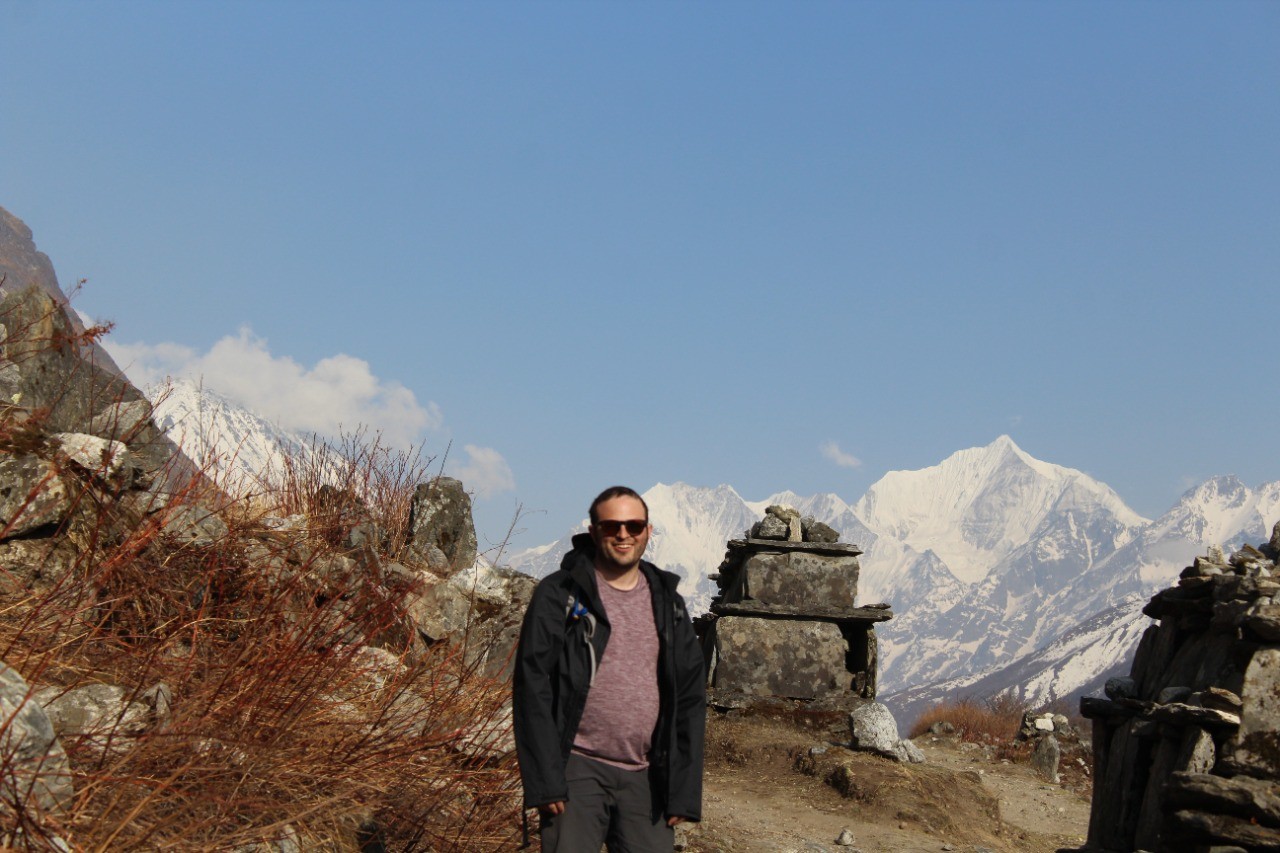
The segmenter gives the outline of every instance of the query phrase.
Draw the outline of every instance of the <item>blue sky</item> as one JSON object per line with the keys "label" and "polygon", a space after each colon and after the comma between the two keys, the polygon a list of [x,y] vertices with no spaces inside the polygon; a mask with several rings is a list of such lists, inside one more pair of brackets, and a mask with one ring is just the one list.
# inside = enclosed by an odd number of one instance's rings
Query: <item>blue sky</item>
{"label": "blue sky", "polygon": [[1200,479],[1233,472],[1252,485],[1278,478],[1275,318],[1280,312],[1280,5],[1273,3],[634,2],[436,3],[72,3],[0,1],[0,203],[29,224],[65,286],[87,277],[77,308],[117,324],[111,340],[139,372],[188,371],[301,429],[365,422],[400,440],[420,440],[476,489],[481,539],[497,539],[523,505],[517,547],[549,542],[578,520],[595,491],[614,483],[730,483],[750,500],[784,489],[857,497],[887,470],[920,467],[1007,433],[1031,454],[1102,478],[1139,512],[1156,516]]}

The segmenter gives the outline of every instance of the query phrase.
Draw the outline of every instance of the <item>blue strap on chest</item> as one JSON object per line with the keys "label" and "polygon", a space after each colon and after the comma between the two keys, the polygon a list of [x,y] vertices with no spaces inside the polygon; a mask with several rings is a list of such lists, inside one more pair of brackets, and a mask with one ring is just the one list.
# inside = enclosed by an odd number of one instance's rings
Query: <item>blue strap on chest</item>
{"label": "blue strap on chest", "polygon": [[596,652],[592,643],[597,623],[595,615],[571,592],[569,596],[566,611],[567,624],[580,621],[584,623],[583,639],[588,651],[590,666],[590,676],[588,686],[593,686],[597,668]]}

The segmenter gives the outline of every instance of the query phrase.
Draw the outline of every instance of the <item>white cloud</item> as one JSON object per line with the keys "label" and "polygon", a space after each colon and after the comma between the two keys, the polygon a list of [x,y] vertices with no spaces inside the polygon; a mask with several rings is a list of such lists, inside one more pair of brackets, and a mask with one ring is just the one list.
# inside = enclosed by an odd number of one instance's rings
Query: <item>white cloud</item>
{"label": "white cloud", "polygon": [[454,472],[457,478],[461,480],[466,488],[475,492],[478,497],[485,498],[515,490],[515,480],[512,470],[501,454],[493,449],[469,444],[463,447],[468,456],[468,462]]}
{"label": "white cloud", "polygon": [[309,368],[286,356],[272,355],[265,339],[257,337],[247,325],[236,335],[223,337],[205,354],[180,344],[119,344],[108,338],[103,345],[134,383],[144,387],[171,377],[195,380],[288,429],[331,436],[363,426],[381,434],[390,446],[407,446],[420,441],[424,430],[441,427],[444,418],[435,402],[419,403],[413,391],[394,381],[381,380],[373,374],[367,361],[341,353],[322,359]]}
{"label": "white cloud", "polygon": [[856,457],[842,450],[835,441],[827,441],[822,444],[819,449],[823,456],[838,466],[848,468],[858,468],[862,466],[862,461]]}

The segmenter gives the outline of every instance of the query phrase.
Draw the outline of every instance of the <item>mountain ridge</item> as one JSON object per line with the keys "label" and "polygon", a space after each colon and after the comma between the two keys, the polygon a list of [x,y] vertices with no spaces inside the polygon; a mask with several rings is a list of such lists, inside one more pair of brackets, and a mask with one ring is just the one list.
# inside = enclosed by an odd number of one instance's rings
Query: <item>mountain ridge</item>
{"label": "mountain ridge", "polygon": [[282,474],[290,459],[297,459],[310,453],[311,443],[305,436],[283,429],[219,393],[186,379],[171,379],[143,389],[153,406],[153,418],[159,428],[184,449],[188,456],[215,478],[224,489],[239,494],[249,493],[260,487],[263,481]]}

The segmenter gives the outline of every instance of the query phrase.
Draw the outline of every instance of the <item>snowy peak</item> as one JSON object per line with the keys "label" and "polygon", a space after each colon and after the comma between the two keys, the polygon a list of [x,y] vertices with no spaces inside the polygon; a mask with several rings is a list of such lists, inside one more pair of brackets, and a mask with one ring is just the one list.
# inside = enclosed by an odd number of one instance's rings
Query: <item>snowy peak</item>
{"label": "snowy peak", "polygon": [[249,493],[267,479],[283,472],[290,459],[297,460],[310,452],[310,443],[304,436],[284,430],[215,392],[187,380],[174,380],[145,389],[153,407],[153,420],[198,465],[214,476],[223,488],[234,493]]}
{"label": "snowy peak", "polygon": [[[807,497],[801,496],[791,491],[784,491],[775,494],[762,501],[746,502],[748,506],[758,518],[763,516],[767,507],[771,505],[779,505],[790,506],[798,510],[802,516],[809,516],[828,524],[841,533],[841,541],[859,545],[867,544],[857,535],[866,529],[854,514],[852,506],[833,493],[823,493]],[[846,530],[841,526],[842,522],[847,526],[851,521],[852,529]]]}
{"label": "snowy peak", "polygon": [[742,504],[743,500],[732,487],[724,484],[711,488],[693,487],[681,481],[670,485],[659,483],[642,494],[644,498],[655,526],[685,524],[695,517],[704,514],[714,515],[723,512],[725,508]]}
{"label": "snowy peak", "polygon": [[1252,490],[1234,476],[1220,476],[1208,480],[1183,494],[1178,503],[1153,525],[1153,534],[1161,538],[1175,536],[1200,545],[1218,544],[1226,546],[1243,542],[1265,540],[1270,538],[1269,521],[1274,521],[1280,511],[1280,488],[1274,482]]}
{"label": "snowy peak", "polygon": [[956,577],[969,584],[982,579],[993,565],[1030,540],[1048,516],[1057,511],[1070,509],[1112,516],[1122,527],[1136,527],[1147,522],[1124,504],[1112,490],[1079,471],[1047,463],[1030,456],[1005,435],[985,447],[960,450],[937,465],[914,471],[887,472],[853,508],[869,528],[910,545],[917,552],[934,551]]}

